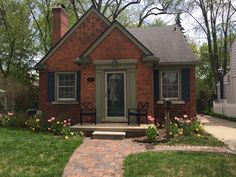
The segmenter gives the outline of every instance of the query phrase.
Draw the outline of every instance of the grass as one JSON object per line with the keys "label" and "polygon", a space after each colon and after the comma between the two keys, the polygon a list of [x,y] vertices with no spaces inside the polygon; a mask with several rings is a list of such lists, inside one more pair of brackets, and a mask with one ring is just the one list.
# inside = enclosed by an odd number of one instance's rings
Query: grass
{"label": "grass", "polygon": [[34,133],[27,130],[19,129],[14,129],[0,128],[0,176],[7,177],[46,177],[57,177],[62,176],[63,171],[65,166],[74,150],[82,143],[82,137],[74,137],[69,139],[65,139],[62,137],[56,137],[50,134],[40,133]]}
{"label": "grass", "polygon": [[205,146],[224,146],[224,143],[221,141],[220,141],[211,135],[209,134],[203,134],[199,137],[195,135],[189,136],[183,136],[171,138],[170,142],[166,143],[168,144],[173,145],[188,145]]}
{"label": "grass", "polygon": [[125,169],[124,176],[127,177],[236,177],[236,155],[222,154],[211,153],[189,152],[145,152],[145,153],[130,155],[126,158],[124,163]]}

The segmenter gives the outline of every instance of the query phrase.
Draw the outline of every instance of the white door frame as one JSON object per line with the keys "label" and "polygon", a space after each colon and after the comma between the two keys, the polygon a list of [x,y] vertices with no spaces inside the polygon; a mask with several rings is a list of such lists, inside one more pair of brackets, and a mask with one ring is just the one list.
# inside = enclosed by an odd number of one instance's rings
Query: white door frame
{"label": "white door frame", "polygon": [[[126,73],[125,71],[121,71],[117,70],[119,71],[105,71],[105,120],[112,121],[112,122],[127,121],[126,114],[126,103],[127,105],[126,100]],[[116,117],[115,116],[113,117],[109,116],[111,117],[108,116],[107,105],[108,98],[107,87],[107,74],[111,74],[112,73],[120,73],[124,74],[124,116]]]}

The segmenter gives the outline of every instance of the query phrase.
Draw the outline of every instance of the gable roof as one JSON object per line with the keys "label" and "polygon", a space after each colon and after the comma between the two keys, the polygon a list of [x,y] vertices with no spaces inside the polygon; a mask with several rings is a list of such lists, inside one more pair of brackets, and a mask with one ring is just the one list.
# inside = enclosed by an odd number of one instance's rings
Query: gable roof
{"label": "gable roof", "polygon": [[45,67],[44,64],[51,55],[62,45],[65,41],[77,28],[90,14],[94,12],[97,16],[98,16],[109,26],[111,23],[108,19],[95,8],[92,6],[74,25],[70,28],[60,40],[56,43],[42,59],[33,67],[36,69],[41,69]]}
{"label": "gable roof", "polygon": [[155,27],[133,28],[129,28],[128,31],[147,47],[154,55],[160,59],[159,64],[195,64],[199,63],[192,51],[180,29],[177,26],[173,25],[169,25],[171,26]]}
{"label": "gable roof", "polygon": [[117,28],[118,29],[127,37],[138,47],[143,51],[146,56],[151,56],[154,54],[151,51],[136,38],[127,30],[117,21],[114,21],[105,32],[102,33],[87,49],[83,52],[79,58],[82,59],[86,58],[105,38],[113,31],[113,29]]}

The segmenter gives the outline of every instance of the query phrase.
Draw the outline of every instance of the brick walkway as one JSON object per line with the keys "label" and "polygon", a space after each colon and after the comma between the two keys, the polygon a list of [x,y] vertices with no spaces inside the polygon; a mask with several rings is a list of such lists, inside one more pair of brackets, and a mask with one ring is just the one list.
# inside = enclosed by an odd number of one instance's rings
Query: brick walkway
{"label": "brick walkway", "polygon": [[159,145],[155,145],[143,144],[135,142],[131,139],[117,140],[102,140],[96,139],[84,138],[84,143],[80,147],[76,149],[65,168],[64,171],[63,177],[105,177],[105,176],[109,177],[113,176],[121,177],[123,173],[123,161],[126,156],[131,153],[135,153],[149,151],[201,151],[208,152],[231,153],[236,153],[226,147],[218,147],[196,146],[177,146]]}

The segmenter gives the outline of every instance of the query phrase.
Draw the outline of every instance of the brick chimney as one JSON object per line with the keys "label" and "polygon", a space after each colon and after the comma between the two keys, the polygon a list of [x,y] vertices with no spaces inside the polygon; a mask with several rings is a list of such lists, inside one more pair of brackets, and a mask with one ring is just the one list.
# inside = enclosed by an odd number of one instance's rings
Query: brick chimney
{"label": "brick chimney", "polygon": [[63,36],[67,31],[68,29],[68,17],[65,11],[64,10],[64,5],[60,4],[59,3],[56,7],[52,8],[52,45],[55,45]]}

